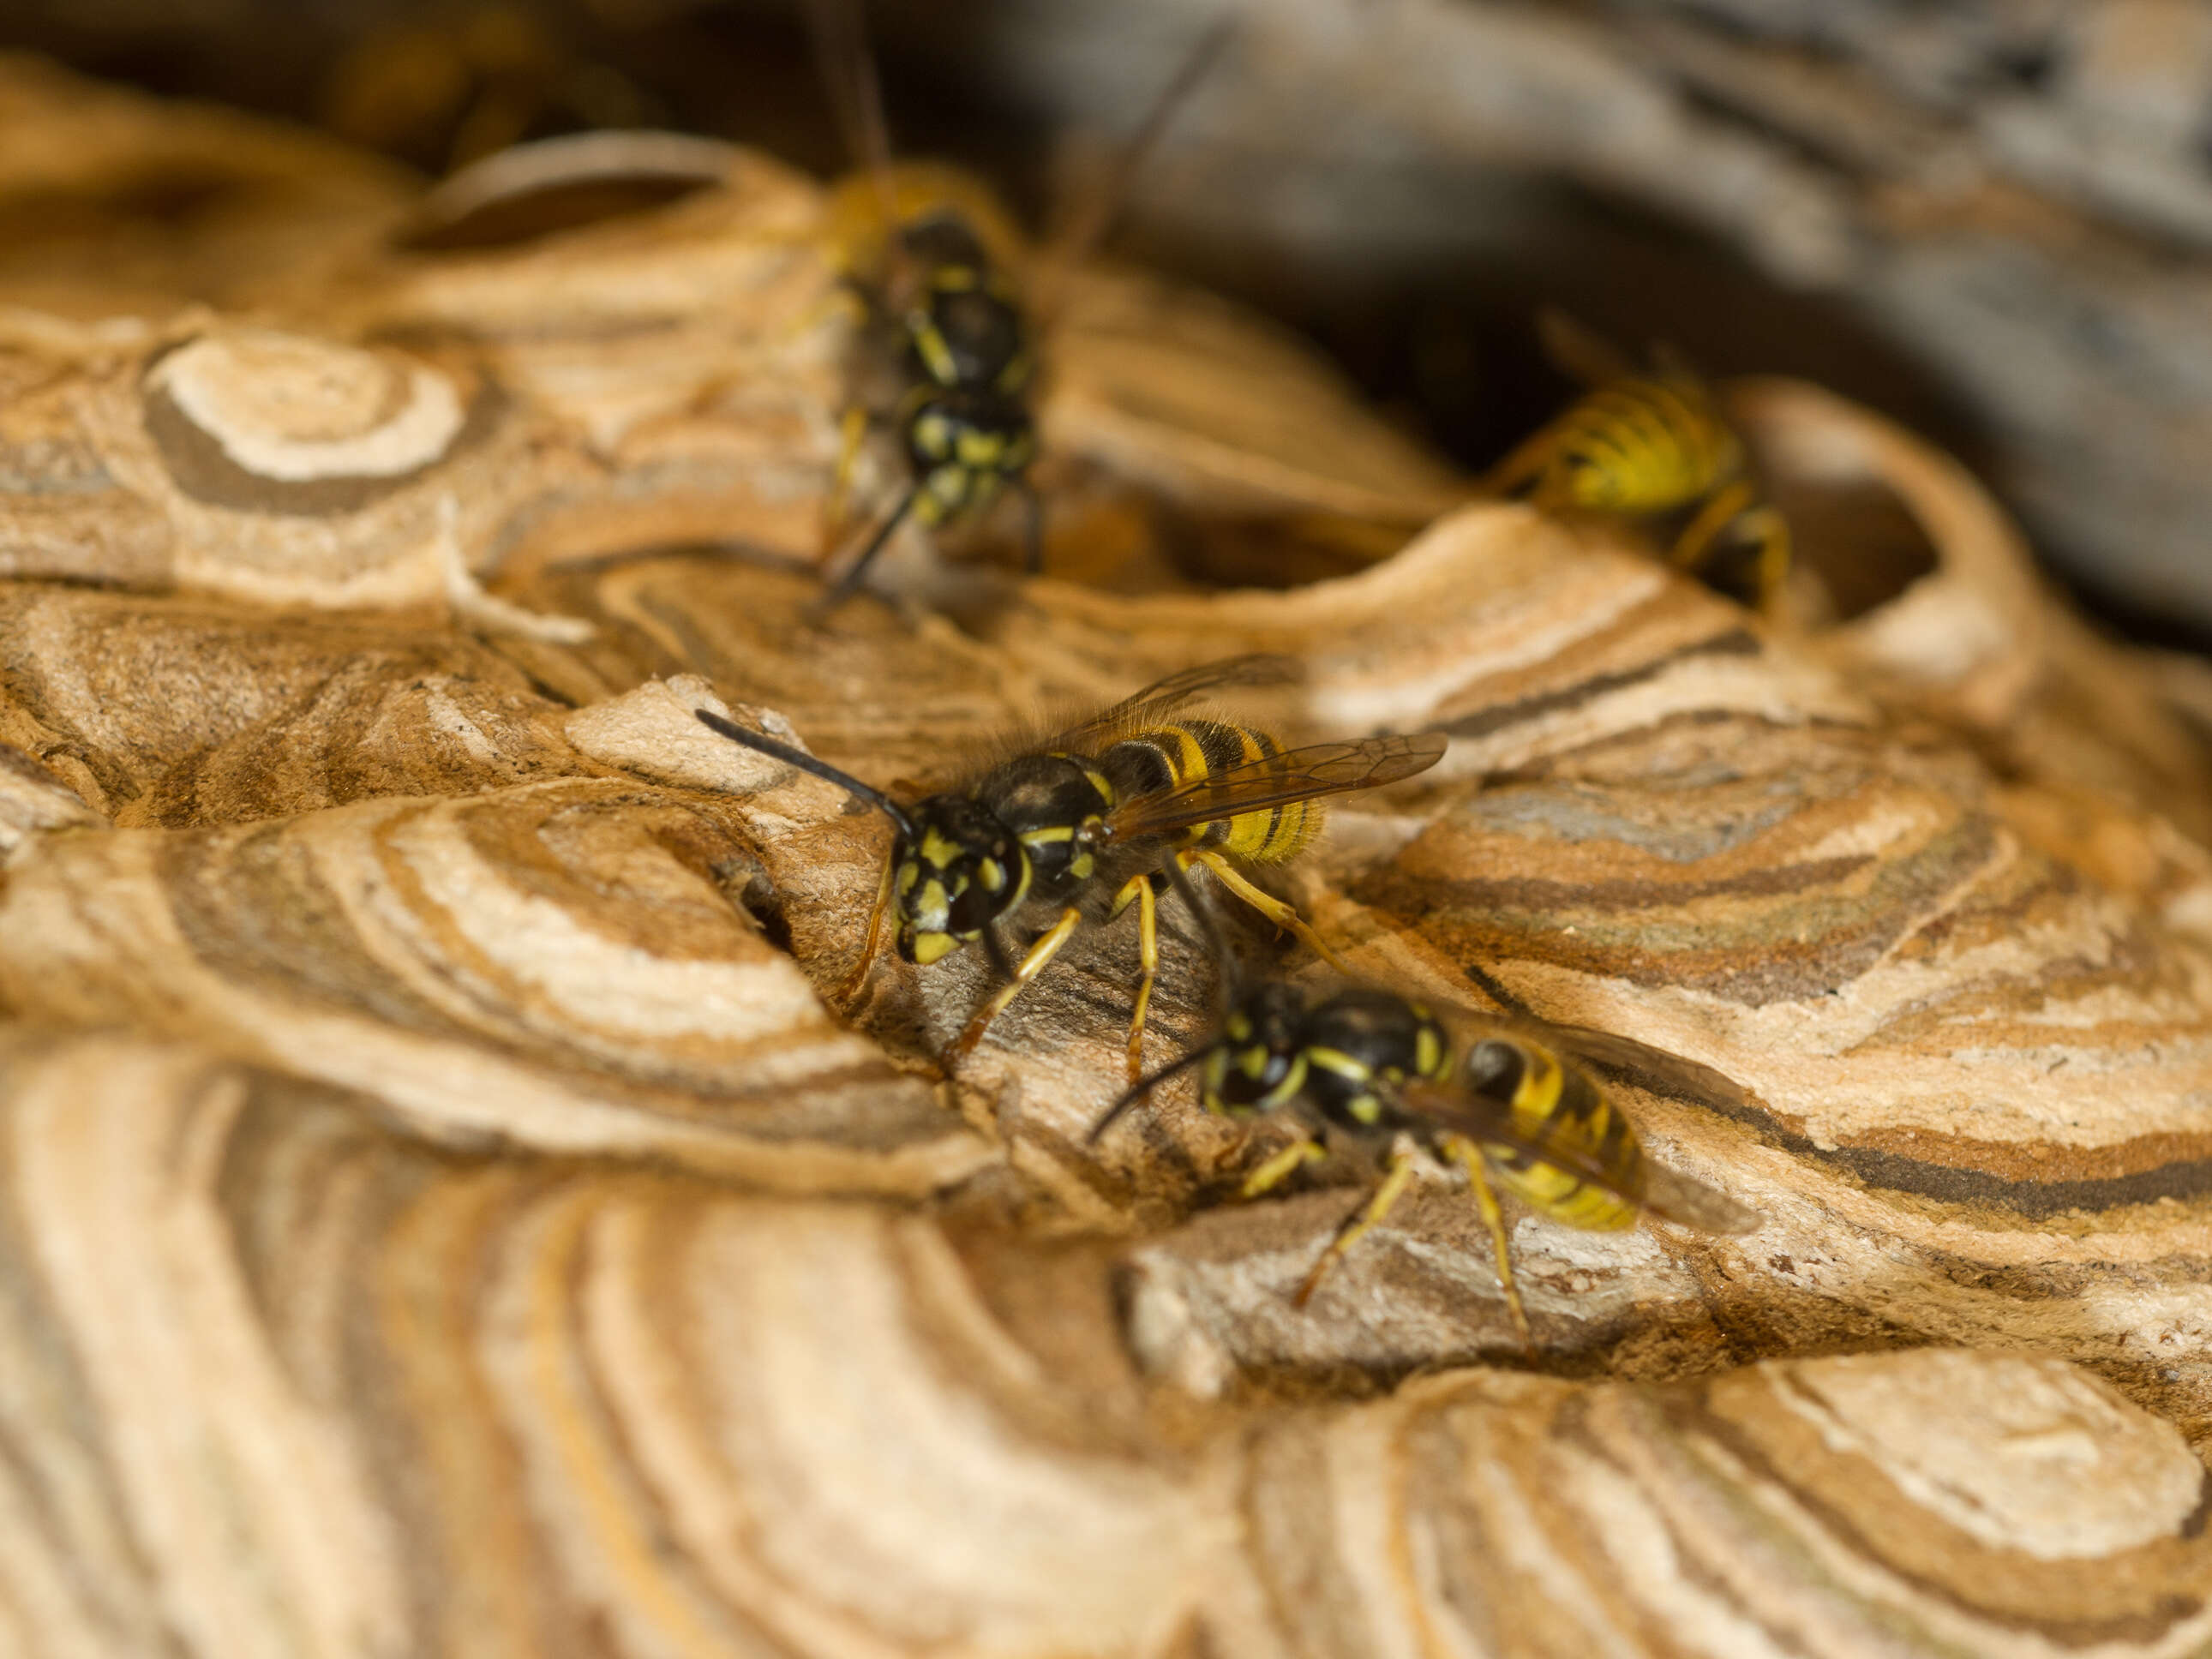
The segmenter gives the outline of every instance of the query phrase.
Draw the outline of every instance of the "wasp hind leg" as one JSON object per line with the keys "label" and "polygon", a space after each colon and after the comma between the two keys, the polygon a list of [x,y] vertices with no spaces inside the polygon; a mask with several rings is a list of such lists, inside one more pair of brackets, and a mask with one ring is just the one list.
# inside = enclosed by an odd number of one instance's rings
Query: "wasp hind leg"
{"label": "wasp hind leg", "polygon": [[1418,1154],[1407,1149],[1393,1154],[1385,1176],[1369,1200],[1349,1217],[1303,1280],[1292,1298],[1293,1305],[1304,1309],[1331,1268],[1370,1230],[1384,1219],[1402,1196],[1413,1177]]}
{"label": "wasp hind leg", "polygon": [[1491,1236],[1497,1277],[1522,1347],[1532,1355],[1534,1351],[1533,1334],[1511,1265],[1510,1244],[1501,1207],[1487,1177],[1480,1149],[1474,1144],[1456,1135],[1443,1138],[1443,1149],[1465,1171],[1472,1191]]}
{"label": "wasp hind leg", "polygon": [[1751,484],[1740,479],[1720,489],[1706,499],[1677,537],[1668,556],[1668,562],[1676,568],[1691,573],[1701,569],[1720,534],[1752,506],[1754,497]]}
{"label": "wasp hind leg", "polygon": [[1132,1087],[1142,1078],[1143,1039],[1150,1000],[1155,986],[1158,963],[1158,898],[1149,872],[1131,878],[1115,896],[1111,914],[1117,915],[1133,900],[1139,909],[1139,937],[1141,969],[1133,1010],[1127,1045],[1127,1074]]}
{"label": "wasp hind leg", "polygon": [[1081,910],[1070,906],[1051,928],[1035,941],[1017,965],[1010,981],[998,989],[972,1019],[946,1054],[948,1069],[955,1069],[973,1052],[991,1024],[1064,945],[1081,921]]}
{"label": "wasp hind leg", "polygon": [[1207,868],[1228,892],[1268,918],[1277,927],[1293,934],[1340,973],[1351,976],[1352,971],[1289,903],[1270,896],[1247,879],[1224,856],[1210,849],[1197,848],[1176,854],[1186,869],[1194,863]]}

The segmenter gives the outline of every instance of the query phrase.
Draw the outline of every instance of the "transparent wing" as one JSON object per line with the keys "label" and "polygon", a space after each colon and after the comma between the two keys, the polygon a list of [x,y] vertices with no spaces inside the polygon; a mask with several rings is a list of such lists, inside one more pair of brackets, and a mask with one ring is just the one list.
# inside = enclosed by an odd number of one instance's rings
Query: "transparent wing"
{"label": "transparent wing", "polygon": [[1281,805],[1397,782],[1432,767],[1446,750],[1449,740],[1443,733],[1423,733],[1318,744],[1266,757],[1188,781],[1174,790],[1134,799],[1108,817],[1108,830],[1116,839],[1163,834]]}
{"label": "transparent wing", "polygon": [[1664,1220],[1721,1234],[1753,1231],[1761,1222],[1758,1213],[1708,1185],[1646,1158],[1639,1161],[1627,1177],[1565,1134],[1533,1134],[1514,1121],[1506,1109],[1473,1091],[1447,1085],[1413,1084],[1400,1090],[1405,1108],[1480,1145],[1506,1147],[1609,1193]]}
{"label": "transparent wing", "polygon": [[1092,754],[1133,732],[1159,724],[1198,699],[1231,687],[1292,684],[1300,677],[1297,659],[1281,655],[1254,653],[1201,665],[1160,680],[1115,704],[1030,745],[1038,750]]}

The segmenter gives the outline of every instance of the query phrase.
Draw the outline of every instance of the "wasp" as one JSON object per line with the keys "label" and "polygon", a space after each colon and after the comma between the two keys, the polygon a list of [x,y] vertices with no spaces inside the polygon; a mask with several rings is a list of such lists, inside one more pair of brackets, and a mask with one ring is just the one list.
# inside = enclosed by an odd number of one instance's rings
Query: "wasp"
{"label": "wasp", "polygon": [[[1128,1076],[1141,1075],[1144,1027],[1158,964],[1158,897],[1172,888],[1210,933],[1212,917],[1188,882],[1193,867],[1334,963],[1334,956],[1292,907],[1254,884],[1245,870],[1282,864],[1309,846],[1323,824],[1323,797],[1398,782],[1432,767],[1448,745],[1443,734],[1393,735],[1287,749],[1264,730],[1187,711],[1203,696],[1231,686],[1287,680],[1292,666],[1282,658],[1248,655],[1176,674],[1043,740],[1022,745],[963,786],[903,803],[794,748],[700,709],[697,718],[726,738],[832,782],[888,817],[895,831],[860,958],[839,1000],[857,1000],[876,958],[887,916],[896,917],[896,949],[902,960],[926,966],[979,941],[1003,981],[951,1046],[949,1064],[970,1054],[991,1024],[1085,922],[1103,923],[1135,907],[1141,969],[1127,1041]],[[1016,957],[1007,933],[1030,917],[1048,921]]]}
{"label": "wasp", "polygon": [[[1792,553],[1788,525],[1764,496],[1745,444],[1723,414],[1711,386],[1677,355],[1660,348],[1649,371],[1638,372],[1611,347],[1555,312],[1539,319],[1548,356],[1591,389],[1513,450],[1483,477],[1482,488],[1499,495],[1520,494],[1545,510],[1578,510],[1640,519],[1687,514],[1668,552],[1669,563],[1770,611],[1778,599]],[[1748,556],[1747,576],[1727,567]]]}
{"label": "wasp", "polygon": [[[898,432],[909,479],[867,532],[819,608],[825,611],[849,597],[898,527],[910,517],[933,530],[976,519],[1011,489],[1025,505],[1024,567],[1030,574],[1042,568],[1042,502],[1027,475],[1038,453],[1032,401],[1037,329],[1011,269],[1020,240],[987,191],[948,168],[892,162],[880,91],[856,0],[813,0],[810,15],[833,104],[864,171],[837,191],[831,209],[832,234],[847,286],[862,307],[864,356],[888,357],[898,366],[891,407],[873,416]],[[1109,197],[1118,196],[1141,156],[1227,41],[1226,27],[1208,32],[1121,155]],[[831,496],[831,522],[840,520],[872,414],[859,404],[847,410]],[[1112,216],[1104,201],[1083,221],[1078,243],[1096,243]],[[1081,257],[1073,247],[1061,252],[1062,266]]]}
{"label": "wasp", "polygon": [[1649,1161],[1620,1105],[1566,1052],[1571,1043],[1590,1060],[1658,1078],[1690,1097],[1717,1100],[1742,1093],[1715,1073],[1627,1038],[1431,1007],[1384,988],[1353,984],[1316,997],[1291,982],[1261,981],[1234,1001],[1214,1041],[1135,1085],[1091,1129],[1091,1142],[1175,1072],[1198,1067],[1200,1102],[1206,1111],[1236,1119],[1282,1112],[1299,1123],[1298,1138],[1255,1167],[1242,1183],[1243,1196],[1258,1197],[1325,1154],[1325,1140],[1346,1141],[1378,1165],[1380,1182],[1345,1222],[1295,1291],[1294,1304],[1304,1307],[1331,1268],[1395,1206],[1425,1157],[1463,1174],[1491,1233],[1498,1282],[1522,1346],[1531,1346],[1530,1328],[1513,1272],[1498,1187],[1551,1218],[1585,1231],[1625,1231],[1646,1215],[1709,1231],[1736,1234],[1756,1227],[1759,1216],[1711,1187]]}

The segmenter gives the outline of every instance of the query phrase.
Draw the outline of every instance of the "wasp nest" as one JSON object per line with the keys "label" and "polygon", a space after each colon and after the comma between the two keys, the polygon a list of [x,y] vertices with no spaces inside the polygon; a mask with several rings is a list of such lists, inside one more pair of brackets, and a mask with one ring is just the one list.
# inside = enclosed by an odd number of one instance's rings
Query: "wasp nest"
{"label": "wasp nest", "polygon": [[[838,418],[841,316],[817,185],[757,155],[637,137],[518,153],[421,199],[356,159],[14,67],[0,110],[100,162],[74,241],[0,270],[0,1646],[20,1655],[1106,1654],[2188,1652],[2212,1641],[2202,1447],[2212,1436],[2212,775],[2202,671],[2106,644],[2038,586],[2014,533],[1956,465],[1869,414],[1796,384],[1730,389],[1805,550],[1796,620],[1770,626],[1669,573],[1623,532],[1480,501],[1264,326],[1167,283],[1098,270],[1072,279],[1043,409],[1056,574],[1024,583],[914,553],[877,599],[811,622]],[[1175,1093],[1094,1149],[1085,1133],[1118,1095],[1135,944],[1127,926],[1082,933],[951,1080],[932,1062],[988,988],[981,961],[881,969],[857,1007],[828,1005],[859,951],[886,832],[833,787],[713,738],[692,710],[735,713],[886,787],[932,775],[1036,711],[1252,650],[1302,665],[1250,711],[1287,738],[1440,728],[1450,751],[1414,785],[1345,806],[1289,890],[1358,970],[1428,995],[1632,1035],[1732,1080],[1726,1109],[1624,1084],[1652,1154],[1759,1212],[1753,1232],[1588,1234],[1510,1213],[1535,1358],[1515,1343],[1479,1216],[1456,1189],[1419,1190],[1302,1311],[1286,1297],[1356,1194],[1322,1178],[1236,1205],[1233,1134]],[[252,204],[180,248],[100,215],[180,155]],[[1156,1054],[1204,1037],[1214,987],[1200,939],[1176,924],[1154,1007]],[[1279,555],[1265,590],[1203,580]],[[103,302],[91,247],[131,246]]]}

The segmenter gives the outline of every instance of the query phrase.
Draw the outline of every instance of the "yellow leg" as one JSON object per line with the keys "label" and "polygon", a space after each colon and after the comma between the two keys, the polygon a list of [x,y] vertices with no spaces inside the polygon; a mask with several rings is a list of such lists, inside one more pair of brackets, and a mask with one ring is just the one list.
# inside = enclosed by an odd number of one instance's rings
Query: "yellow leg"
{"label": "yellow leg", "polygon": [[1547,426],[1524,441],[1476,481],[1476,489],[1481,495],[1504,496],[1541,476],[1550,465],[1557,444],[1550,428]]}
{"label": "yellow leg", "polygon": [[1701,567],[1715,539],[1726,526],[1751,505],[1754,496],[1749,483],[1739,479],[1720,489],[1708,498],[1677,538],[1669,554],[1669,562],[1677,569],[1693,572]]}
{"label": "yellow leg", "polygon": [[1241,1195],[1247,1200],[1256,1198],[1273,1189],[1297,1169],[1327,1157],[1323,1146],[1310,1138],[1302,1138],[1267,1158],[1248,1175],[1241,1188]]}
{"label": "yellow leg", "polygon": [[1231,894],[1261,913],[1282,930],[1291,933],[1333,967],[1349,976],[1352,971],[1304,921],[1293,907],[1264,892],[1244,878],[1224,856],[1208,848],[1191,849],[1177,855],[1186,867],[1194,862],[1206,866]]}
{"label": "yellow leg", "polygon": [[1038,939],[1017,965],[1012,980],[995,992],[956,1041],[947,1056],[948,1066],[956,1066],[972,1052],[993,1021],[1052,958],[1071,936],[1082,918],[1079,909],[1070,906],[1051,929]]}
{"label": "yellow leg", "polygon": [[872,911],[862,953],[836,998],[840,1006],[849,1012],[864,991],[879,945],[883,922],[890,907],[895,872],[894,860],[887,856],[875,902]]}
{"label": "yellow leg", "polygon": [[1486,1176],[1482,1155],[1477,1145],[1453,1135],[1443,1142],[1449,1157],[1463,1169],[1492,1237],[1497,1276],[1522,1348],[1534,1353],[1533,1335],[1511,1266],[1509,1242],[1502,1211]]}
{"label": "yellow leg", "polygon": [[1788,523],[1774,507],[1766,506],[1757,507],[1746,514],[1741,521],[1745,528],[1758,539],[1758,599],[1761,612],[1771,612],[1778,605],[1793,554]]}
{"label": "yellow leg", "polygon": [[1127,1074],[1132,1086],[1143,1076],[1142,1051],[1146,1015],[1156,978],[1158,961],[1157,897],[1148,876],[1140,876],[1129,882],[1117,896],[1114,908],[1117,912],[1133,897],[1139,908],[1139,933],[1141,972],[1134,1002],[1127,1048]]}
{"label": "yellow leg", "polygon": [[853,478],[867,429],[867,411],[856,405],[847,409],[841,418],[841,445],[830,492],[823,507],[823,556],[834,555],[843,532]]}
{"label": "yellow leg", "polygon": [[1382,1221],[1396,1204],[1414,1176],[1415,1155],[1407,1151],[1394,1155],[1384,1178],[1368,1200],[1347,1220],[1301,1284],[1292,1299],[1295,1306],[1304,1307],[1328,1271],[1366,1232]]}

